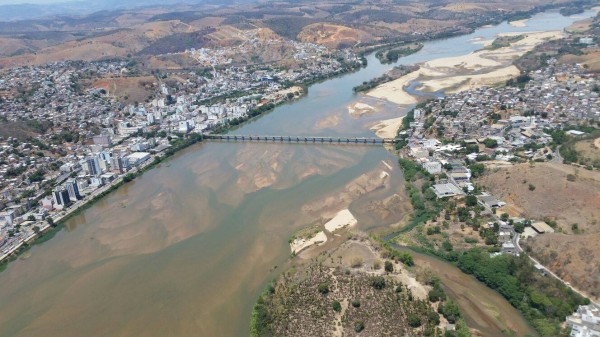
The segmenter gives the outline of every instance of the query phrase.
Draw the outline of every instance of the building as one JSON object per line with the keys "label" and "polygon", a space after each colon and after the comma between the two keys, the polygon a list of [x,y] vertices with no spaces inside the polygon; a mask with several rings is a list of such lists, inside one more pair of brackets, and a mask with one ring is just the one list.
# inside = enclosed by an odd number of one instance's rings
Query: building
{"label": "building", "polygon": [[63,186],[61,186],[53,190],[52,194],[55,205],[59,205],[65,207],[70,205],[71,203],[68,190]]}
{"label": "building", "polygon": [[431,161],[433,162],[429,162],[423,163],[423,167],[428,173],[433,174],[438,174],[442,172],[442,167],[441,163],[436,161]]}
{"label": "building", "polygon": [[128,156],[129,164],[133,166],[138,166],[150,158],[150,154],[146,152],[135,152]]}
{"label": "building", "polygon": [[69,196],[69,198],[71,202],[75,202],[82,199],[81,194],[80,196],[79,189],[77,183],[75,179],[68,179],[66,183],[65,184],[65,188],[67,189]]}
{"label": "building", "polygon": [[93,137],[93,143],[97,145],[101,145],[103,147],[110,147],[112,144],[110,136],[106,135],[98,135]]}
{"label": "building", "polygon": [[547,233],[553,233],[555,232],[553,228],[546,223],[545,222],[537,221],[539,222],[532,223],[531,226],[536,232],[540,234]]}
{"label": "building", "polygon": [[178,127],[178,131],[184,133],[188,133],[191,129],[191,127],[189,121],[185,120],[186,121],[180,121]]}
{"label": "building", "polygon": [[489,208],[496,208],[501,207],[506,204],[495,197],[490,195],[483,194],[478,196],[477,197],[481,203],[482,203]]}
{"label": "building", "polygon": [[518,252],[515,246],[512,242],[506,242],[502,244],[501,252],[505,254],[507,254],[518,255]]}
{"label": "building", "polygon": [[600,306],[593,304],[579,306],[577,312],[567,317],[566,322],[571,329],[570,337],[600,337]]}
{"label": "building", "polygon": [[463,194],[463,191],[459,188],[453,184],[449,183],[444,183],[446,184],[437,184],[432,186],[432,188],[438,198],[450,197]]}
{"label": "building", "polygon": [[126,167],[123,160],[124,159],[119,156],[113,156],[110,160],[110,164],[111,170],[116,172],[123,173],[126,171]]}
{"label": "building", "polygon": [[102,173],[99,161],[97,157],[91,156],[85,159],[85,168],[89,175],[96,176],[100,175]]}

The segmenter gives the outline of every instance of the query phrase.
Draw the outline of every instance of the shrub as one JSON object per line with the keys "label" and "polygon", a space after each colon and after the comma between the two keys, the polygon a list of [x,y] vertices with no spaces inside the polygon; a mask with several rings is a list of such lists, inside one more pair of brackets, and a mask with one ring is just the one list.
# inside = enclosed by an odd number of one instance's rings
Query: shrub
{"label": "shrub", "polygon": [[386,283],[385,280],[382,276],[374,276],[371,281],[371,285],[376,289],[380,290],[384,288]]}
{"label": "shrub", "polygon": [[335,300],[332,303],[332,307],[334,311],[339,312],[340,312],[342,308],[341,309],[341,305],[339,301]]}
{"label": "shrub", "polygon": [[394,271],[394,267],[392,262],[390,261],[385,261],[384,266],[385,271],[388,272],[392,272]]}
{"label": "shrub", "polygon": [[320,283],[318,287],[318,290],[321,294],[325,294],[329,293],[329,288],[327,283]]}
{"label": "shrub", "polygon": [[568,174],[566,178],[568,181],[573,182],[576,180],[576,176],[572,174]]}
{"label": "shrub", "polygon": [[437,302],[446,298],[446,294],[445,293],[441,287],[435,287],[429,291],[428,296],[430,302]]}
{"label": "shrub", "polygon": [[433,323],[435,325],[439,325],[440,321],[440,319],[439,314],[436,313],[432,311],[429,311],[427,315],[428,317],[429,322]]}
{"label": "shrub", "polygon": [[352,259],[351,263],[351,267],[354,268],[358,268],[362,266],[363,262],[362,258],[358,257],[356,257]]}
{"label": "shrub", "polygon": [[410,313],[408,317],[408,323],[411,327],[416,328],[420,326],[421,326],[421,318],[417,315],[413,313]]}
{"label": "shrub", "polygon": [[377,261],[374,261],[373,265],[373,269],[378,270],[381,268],[381,261],[379,260],[375,260]]}
{"label": "shrub", "polygon": [[353,307],[357,308],[360,307],[361,303],[360,305],[360,301],[356,300],[353,300],[351,303]]}
{"label": "shrub", "polygon": [[364,330],[364,323],[361,321],[357,321],[354,326],[354,328],[355,332],[359,333]]}
{"label": "shrub", "polygon": [[529,191],[534,191],[536,187],[532,184],[528,184],[530,185],[528,187]]}

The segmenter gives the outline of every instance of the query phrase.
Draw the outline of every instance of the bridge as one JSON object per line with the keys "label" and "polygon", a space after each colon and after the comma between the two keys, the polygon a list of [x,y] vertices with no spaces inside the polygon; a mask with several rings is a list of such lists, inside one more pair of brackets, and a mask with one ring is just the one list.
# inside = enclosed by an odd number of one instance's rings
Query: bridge
{"label": "bridge", "polygon": [[207,140],[229,141],[240,142],[261,142],[266,143],[270,142],[289,143],[304,143],[327,144],[388,144],[392,144],[399,140],[395,138],[380,138],[358,137],[331,137],[309,136],[285,136],[263,135],[244,135],[222,134],[206,134],[202,137]]}

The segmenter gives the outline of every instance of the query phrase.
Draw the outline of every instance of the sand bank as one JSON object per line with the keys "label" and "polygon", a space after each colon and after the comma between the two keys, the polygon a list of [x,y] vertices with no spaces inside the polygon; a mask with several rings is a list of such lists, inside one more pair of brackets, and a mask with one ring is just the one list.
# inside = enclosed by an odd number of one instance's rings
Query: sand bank
{"label": "sand bank", "polygon": [[375,108],[367,104],[361,102],[357,102],[348,106],[348,111],[351,117],[359,117],[363,115],[364,114],[369,113],[375,111]]}
{"label": "sand bank", "polygon": [[382,138],[395,138],[398,130],[402,126],[402,121],[404,117],[398,117],[400,118],[395,118],[384,120],[378,123],[370,128],[371,130],[375,131],[377,137]]}
{"label": "sand bank", "polygon": [[415,71],[401,77],[396,80],[385,83],[368,92],[367,95],[373,97],[387,100],[397,104],[404,104],[408,105],[417,103],[417,99],[413,96],[407,93],[404,88],[409,85],[409,82],[419,77],[420,73],[419,71]]}
{"label": "sand bank", "polygon": [[351,227],[357,224],[357,220],[348,209],[344,209],[336,214],[336,216],[324,225],[326,230],[332,233],[337,230],[343,228],[347,226]]}
{"label": "sand bank", "polygon": [[294,240],[290,244],[290,248],[292,253],[298,253],[304,249],[316,244],[316,245],[320,245],[326,242],[327,238],[326,234],[322,231],[320,231],[313,237],[309,239],[298,238]]}
{"label": "sand bank", "polygon": [[526,24],[526,22],[530,19],[525,19],[521,20],[513,21],[509,22],[510,25],[514,27],[520,27],[520,28],[528,26]]}
{"label": "sand bank", "polygon": [[[527,33],[525,38],[515,42],[509,46],[492,50],[483,49],[466,55],[437,59],[422,63],[420,69],[390,82],[383,84],[367,93],[371,96],[385,99],[398,104],[410,104],[418,102],[415,97],[407,93],[404,89],[412,81],[417,81],[421,83],[417,89],[421,91],[430,92],[441,90],[451,93],[460,91],[503,82],[519,74],[518,69],[512,65],[513,60],[533,49],[537,45],[551,39],[555,39],[565,36],[561,31],[548,31],[546,32],[533,32]],[[506,33],[498,36],[519,35],[523,33]],[[481,42],[475,39],[476,43]]]}

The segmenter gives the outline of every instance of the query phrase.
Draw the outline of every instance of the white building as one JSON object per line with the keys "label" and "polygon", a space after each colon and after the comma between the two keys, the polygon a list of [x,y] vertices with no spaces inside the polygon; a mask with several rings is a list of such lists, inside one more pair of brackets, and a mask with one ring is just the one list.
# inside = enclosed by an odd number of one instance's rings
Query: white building
{"label": "white building", "polygon": [[146,152],[137,152],[130,154],[127,158],[130,165],[134,166],[138,166],[150,158],[150,154]]}
{"label": "white building", "polygon": [[571,329],[570,337],[600,337],[600,306],[594,304],[586,305],[579,306],[578,311],[567,318],[567,324]]}

